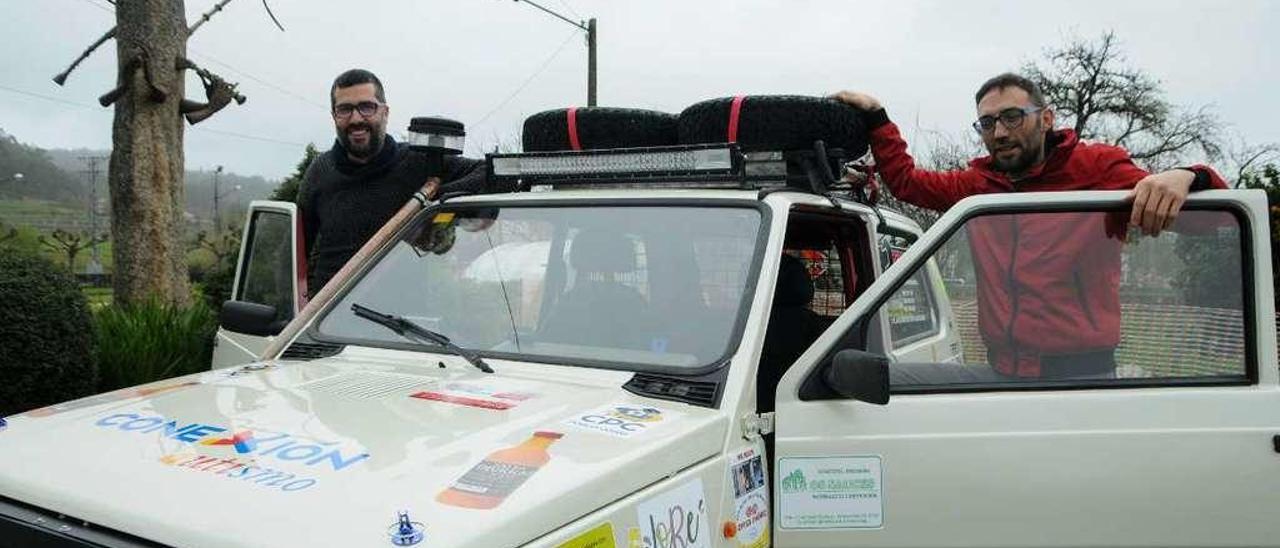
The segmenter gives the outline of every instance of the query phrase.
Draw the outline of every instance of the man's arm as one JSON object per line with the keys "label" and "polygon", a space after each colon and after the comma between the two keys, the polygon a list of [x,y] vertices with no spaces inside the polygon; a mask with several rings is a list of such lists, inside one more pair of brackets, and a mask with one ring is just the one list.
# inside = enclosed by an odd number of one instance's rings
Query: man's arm
{"label": "man's arm", "polygon": [[1129,221],[1130,225],[1140,227],[1144,233],[1153,236],[1173,225],[1181,208],[1190,192],[1211,189],[1228,189],[1224,179],[1210,167],[1199,164],[1183,168],[1177,168],[1154,174],[1150,174],[1133,163],[1127,152],[1118,147],[1113,147],[1115,152],[1105,155],[1102,179],[1110,184],[1120,183],[1120,188],[1128,187],[1127,181],[1136,181],[1127,197],[1133,204]]}
{"label": "man's arm", "polygon": [[453,156],[446,159],[446,172],[441,190],[442,193],[456,192],[460,191],[478,193],[507,192],[513,191],[514,188],[501,188],[487,180],[487,169],[485,160],[474,159],[460,156]]}
{"label": "man's arm", "polygon": [[885,110],[875,98],[862,93],[843,91],[831,97],[863,111],[872,153],[876,162],[876,169],[896,199],[922,207],[943,212],[960,200],[976,193],[983,183],[984,177],[974,169],[947,171],[931,171],[917,168],[914,160],[907,150],[907,145],[901,136],[897,126],[890,121]]}

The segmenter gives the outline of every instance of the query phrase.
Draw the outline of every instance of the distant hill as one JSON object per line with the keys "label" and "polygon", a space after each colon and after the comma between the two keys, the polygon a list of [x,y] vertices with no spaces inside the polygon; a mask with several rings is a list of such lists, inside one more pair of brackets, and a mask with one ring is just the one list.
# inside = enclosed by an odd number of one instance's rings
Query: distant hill
{"label": "distant hill", "polygon": [[76,202],[84,203],[86,187],[72,174],[58,167],[47,152],[39,148],[21,143],[14,137],[0,130],[0,199],[10,199],[25,198],[69,203]]}
{"label": "distant hill", "polygon": [[[111,151],[84,149],[46,149],[24,144],[0,130],[0,200],[28,199],[55,202],[75,208],[87,208],[89,196],[89,177],[84,171],[89,167],[84,157],[100,157],[97,191],[101,203],[106,203],[109,196],[107,188],[107,159]],[[224,171],[216,176],[223,212],[230,212],[237,203],[246,206],[250,200],[267,198],[279,183],[259,176],[246,176]],[[206,219],[212,217],[214,180],[213,170],[187,170],[185,178],[186,210],[197,218]],[[12,180],[15,173],[23,173],[21,180]],[[239,184],[240,190],[233,190]]]}

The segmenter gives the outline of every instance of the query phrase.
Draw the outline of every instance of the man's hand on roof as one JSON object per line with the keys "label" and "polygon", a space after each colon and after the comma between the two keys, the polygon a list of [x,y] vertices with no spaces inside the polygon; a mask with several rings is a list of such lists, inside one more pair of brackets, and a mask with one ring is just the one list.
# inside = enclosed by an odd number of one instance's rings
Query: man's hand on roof
{"label": "man's hand on roof", "polygon": [[1138,182],[1126,198],[1133,203],[1129,223],[1142,229],[1144,234],[1155,236],[1172,225],[1187,197],[1195,177],[1193,172],[1182,169],[1175,169],[1147,176]]}
{"label": "man's hand on roof", "polygon": [[880,102],[873,96],[863,93],[845,90],[830,95],[829,98],[845,103],[865,112],[870,112],[883,108]]}

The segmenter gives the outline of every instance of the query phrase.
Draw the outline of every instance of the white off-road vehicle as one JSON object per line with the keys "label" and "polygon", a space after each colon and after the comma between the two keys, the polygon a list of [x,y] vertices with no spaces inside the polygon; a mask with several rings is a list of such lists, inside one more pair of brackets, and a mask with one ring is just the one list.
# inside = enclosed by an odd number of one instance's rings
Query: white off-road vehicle
{"label": "white off-road vehicle", "polygon": [[[448,197],[425,208],[301,316],[295,212],[292,204],[261,202],[252,205],[233,299],[225,308],[214,370],[10,416],[0,434],[0,546],[530,546],[680,548],[723,546],[1279,546],[1280,403],[1266,199],[1257,191],[1211,191],[1193,195],[1172,231],[1146,238],[1109,229],[1128,207],[1121,192],[1024,193],[971,198],[958,204],[923,235],[911,220],[825,186],[832,154],[823,147],[767,151],[735,143],[489,155],[490,178],[518,183],[519,192]],[[1092,264],[1074,279],[1115,282],[1119,337],[1114,375],[1046,378],[995,375],[987,364],[986,291],[1029,291],[1012,272],[988,273],[971,234],[1032,221],[1039,229],[1013,241],[1010,253],[1050,250],[1062,237],[1087,238],[1074,247],[1115,249],[1115,264]],[[1045,299],[1077,299],[1068,286]]]}

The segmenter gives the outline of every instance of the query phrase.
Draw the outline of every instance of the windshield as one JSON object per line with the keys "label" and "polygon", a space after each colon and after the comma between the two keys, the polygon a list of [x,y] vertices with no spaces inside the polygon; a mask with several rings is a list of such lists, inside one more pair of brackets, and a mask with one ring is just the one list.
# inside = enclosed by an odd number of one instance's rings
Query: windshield
{"label": "windshield", "polygon": [[320,337],[404,349],[406,340],[381,326],[357,318],[350,309],[357,304],[402,317],[449,338],[455,345],[484,354],[551,362],[611,363],[626,369],[691,369],[715,364],[727,355],[737,334],[750,276],[755,274],[761,228],[761,211],[750,207],[674,206],[525,207],[444,209],[424,216],[340,301],[317,327]]}

